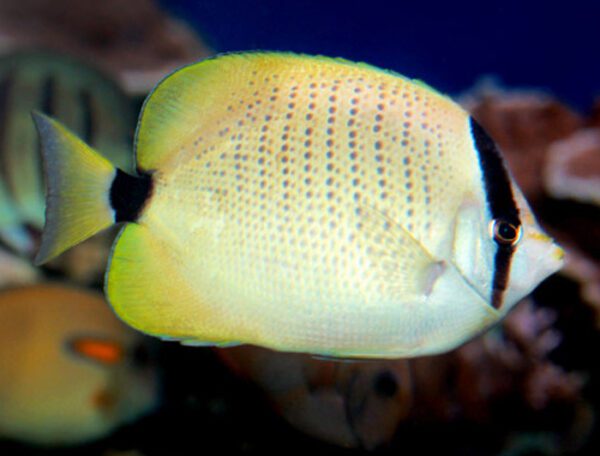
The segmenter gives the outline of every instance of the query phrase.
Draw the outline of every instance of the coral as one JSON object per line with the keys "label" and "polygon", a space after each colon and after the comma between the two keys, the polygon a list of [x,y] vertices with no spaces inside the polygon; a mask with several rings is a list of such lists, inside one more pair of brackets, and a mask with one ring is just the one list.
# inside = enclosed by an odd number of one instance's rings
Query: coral
{"label": "coral", "polygon": [[544,186],[548,194],[555,198],[563,199],[567,198],[600,206],[600,128],[581,129],[564,139],[556,141],[548,147],[546,164],[544,175]]}
{"label": "coral", "polygon": [[583,118],[550,96],[538,92],[508,91],[488,88],[477,91],[463,101],[464,105],[498,143],[507,160],[511,171],[528,200],[537,200],[543,196],[543,185],[539,178],[539,171],[545,167],[547,149],[554,141],[567,137],[583,126]]}
{"label": "coral", "polygon": [[600,262],[592,258],[574,246],[566,248],[566,264],[562,271],[563,274],[580,284],[580,292],[582,300],[591,306],[596,316],[596,325],[600,330]]}
{"label": "coral", "polygon": [[164,15],[152,0],[104,0],[100,2],[84,2],[76,0],[56,0],[52,2],[41,0],[3,0],[0,4],[0,47],[5,53],[18,49],[40,48],[64,52],[96,63],[115,76],[128,91],[139,94],[145,93],[166,74],[180,65],[209,56],[212,52],[187,25]]}

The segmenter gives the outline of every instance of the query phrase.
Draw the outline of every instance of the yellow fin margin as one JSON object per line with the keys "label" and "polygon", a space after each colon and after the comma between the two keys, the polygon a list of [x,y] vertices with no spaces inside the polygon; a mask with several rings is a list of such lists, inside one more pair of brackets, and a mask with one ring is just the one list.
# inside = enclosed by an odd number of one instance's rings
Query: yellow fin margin
{"label": "yellow fin margin", "polygon": [[68,249],[114,223],[114,214],[111,208],[109,198],[110,187],[115,176],[116,170],[111,163],[88,146],[62,125],[49,117],[36,112],[33,117],[40,135],[46,180],[46,217],[41,246],[35,259],[36,264],[44,263]]}
{"label": "yellow fin margin", "polygon": [[214,334],[206,334],[211,312],[204,304],[196,291],[180,272],[185,260],[165,244],[143,224],[129,223],[122,230],[113,247],[105,280],[105,293],[117,316],[130,326],[145,333],[165,339],[205,345],[216,345],[232,343],[228,338],[213,337],[221,332],[218,327],[214,327]]}
{"label": "yellow fin margin", "polygon": [[272,74],[287,66],[306,64],[310,65],[319,64],[333,66],[348,66],[385,74],[411,82],[441,97],[447,98],[421,81],[413,80],[392,71],[385,70],[365,63],[358,63],[340,58],[276,52],[249,52],[219,55],[181,68],[170,74],[158,84],[146,100],[137,128],[135,150],[138,169],[149,171],[157,170],[170,158],[176,155],[174,148],[186,143],[193,135],[213,128],[212,121],[217,111],[226,109],[228,97],[242,81],[251,77],[252,72],[265,68]]}

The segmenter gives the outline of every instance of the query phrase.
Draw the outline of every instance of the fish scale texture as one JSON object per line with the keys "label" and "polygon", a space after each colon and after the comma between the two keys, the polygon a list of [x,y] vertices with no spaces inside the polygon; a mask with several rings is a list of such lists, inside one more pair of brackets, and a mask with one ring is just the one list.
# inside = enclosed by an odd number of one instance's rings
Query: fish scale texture
{"label": "fish scale texture", "polygon": [[[148,168],[154,167],[154,194],[138,222],[173,254],[163,272],[166,277],[182,276],[191,287],[179,299],[182,311],[175,317],[158,310],[153,318],[146,304],[128,304],[125,319],[154,333],[193,339],[200,333],[209,341],[257,343],[281,349],[308,350],[328,346],[332,354],[352,352],[355,348],[398,344],[398,337],[421,338],[428,275],[431,267],[450,254],[448,241],[458,206],[468,194],[480,192],[480,176],[470,139],[467,114],[448,99],[422,85],[370,67],[331,60],[293,58],[249,59],[233,56],[220,61],[217,76],[194,83],[194,75],[183,72],[181,84],[174,78],[167,87],[170,105],[159,108],[148,103],[138,136],[138,163]],[[151,142],[151,137],[164,137],[171,127],[173,141]],[[416,323],[399,332],[402,318]],[[160,85],[152,97],[164,98]],[[199,102],[183,99],[191,91]],[[163,157],[152,164],[154,150]],[[185,129],[177,120],[187,121]]]}

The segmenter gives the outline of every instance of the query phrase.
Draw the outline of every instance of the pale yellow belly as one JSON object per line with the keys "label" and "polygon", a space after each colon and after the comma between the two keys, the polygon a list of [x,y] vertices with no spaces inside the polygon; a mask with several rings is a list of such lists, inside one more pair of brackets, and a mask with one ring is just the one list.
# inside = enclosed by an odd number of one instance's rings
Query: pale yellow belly
{"label": "pale yellow belly", "polygon": [[[378,212],[365,206],[360,212],[340,210],[334,218],[323,216],[322,207],[304,204],[281,211],[269,206],[276,203],[268,200],[261,205],[245,205],[241,198],[238,212],[222,210],[223,200],[208,192],[197,192],[193,201],[189,201],[188,194],[164,192],[154,196],[153,204],[141,220],[180,259],[177,272],[193,291],[197,315],[203,315],[192,325],[196,340],[252,343],[282,350],[315,352],[336,355],[353,355],[410,354],[428,344],[439,346],[447,343],[439,328],[443,325],[479,325],[491,316],[453,270],[446,279],[444,294],[452,287],[473,305],[482,307],[480,314],[466,320],[452,311],[453,302],[426,288],[430,268],[437,263],[413,237]],[[452,312],[457,323],[448,322],[447,318]]]}

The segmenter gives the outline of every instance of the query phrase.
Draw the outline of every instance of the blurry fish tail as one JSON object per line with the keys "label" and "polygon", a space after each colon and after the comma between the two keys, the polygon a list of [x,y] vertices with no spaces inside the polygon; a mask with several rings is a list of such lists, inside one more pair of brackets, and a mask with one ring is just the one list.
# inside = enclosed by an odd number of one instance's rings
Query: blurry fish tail
{"label": "blurry fish tail", "polygon": [[110,203],[110,192],[117,170],[111,163],[91,148],[58,122],[38,112],[34,112],[33,116],[40,138],[46,184],[46,217],[41,246],[35,259],[36,264],[42,264],[97,233],[115,223],[115,215]]}

